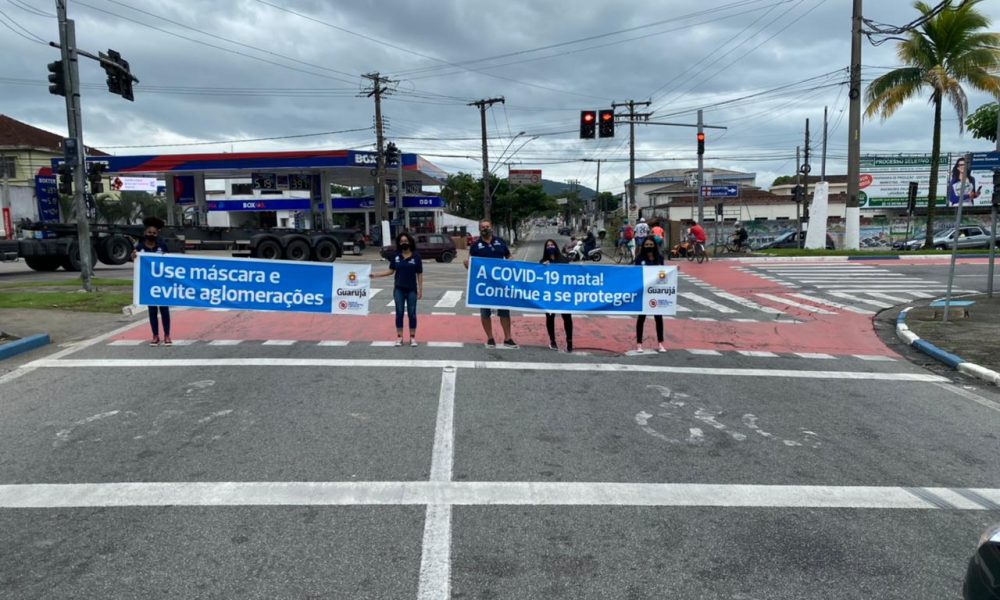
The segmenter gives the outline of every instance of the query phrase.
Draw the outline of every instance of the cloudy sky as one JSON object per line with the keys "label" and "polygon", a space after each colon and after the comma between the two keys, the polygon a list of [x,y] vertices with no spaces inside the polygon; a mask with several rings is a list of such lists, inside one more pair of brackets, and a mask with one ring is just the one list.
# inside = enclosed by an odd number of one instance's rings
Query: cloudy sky
{"label": "cloudy sky", "polygon": [[[508,0],[502,3],[479,0],[184,0],[67,0],[80,48],[95,51],[115,48],[125,57],[140,80],[133,104],[106,92],[103,72],[94,61],[81,61],[86,143],[116,154],[249,151],[318,148],[372,149],[374,110],[362,73],[379,72],[394,81],[383,105],[388,137],[406,152],[418,152],[449,172],[481,171],[479,114],[469,101],[504,96],[487,114],[491,167],[543,168],[545,178],[595,185],[596,164],[582,159],[601,160],[601,190],[621,192],[628,175],[627,127],[620,126],[614,139],[579,140],[579,110],[606,108],[613,102],[652,101],[653,120],[694,123],[696,110],[704,107],[706,123],[729,127],[726,131],[708,131],[706,166],[757,172],[757,184],[767,187],[777,175],[793,173],[795,147],[802,144],[805,119],[810,118],[815,156],[820,153],[823,107],[830,107],[829,173],[845,173],[847,118],[846,70],[850,51],[850,0],[662,0],[640,3],[597,0]],[[53,0],[0,0],[0,112],[54,132],[65,132],[64,99],[47,93],[46,64],[58,58],[58,51],[40,42],[58,39]],[[913,101],[887,122],[867,121],[862,130],[864,153],[930,152],[932,108],[922,99]],[[696,166],[694,129],[642,125],[637,128],[637,176],[660,169]],[[917,16],[907,0],[867,0],[864,16],[885,24],[904,24]],[[893,41],[877,47],[864,42],[864,79],[870,79],[897,65]],[[942,148],[953,151],[990,150],[991,143],[959,135],[955,114],[947,107]],[[1000,31],[1000,2],[986,1],[979,6]],[[969,89],[970,112],[990,99]]]}

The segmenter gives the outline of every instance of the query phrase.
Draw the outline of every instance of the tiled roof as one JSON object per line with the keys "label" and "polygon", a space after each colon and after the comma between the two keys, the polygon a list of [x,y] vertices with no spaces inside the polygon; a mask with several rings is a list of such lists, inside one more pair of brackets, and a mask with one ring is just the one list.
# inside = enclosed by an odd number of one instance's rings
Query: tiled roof
{"label": "tiled roof", "polygon": [[[0,113],[0,148],[29,148],[44,149],[56,153],[61,153],[63,137],[12,118]],[[87,153],[92,156],[107,156],[107,153],[88,146]]]}

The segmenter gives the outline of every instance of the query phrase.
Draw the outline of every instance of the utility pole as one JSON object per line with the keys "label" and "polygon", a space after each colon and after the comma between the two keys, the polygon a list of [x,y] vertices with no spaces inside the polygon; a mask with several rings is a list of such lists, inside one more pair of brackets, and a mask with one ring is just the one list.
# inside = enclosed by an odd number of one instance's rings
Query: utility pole
{"label": "utility pole", "polygon": [[[75,156],[66,159],[73,172],[74,198],[77,226],[77,243],[80,260],[83,290],[92,292],[93,258],[91,252],[91,241],[85,194],[86,178],[86,149],[83,139],[83,133],[78,64],[74,22],[67,18],[66,0],[56,0],[56,6],[59,29],[59,44],[62,57],[64,81],[66,82],[66,94],[65,98],[69,138],[74,140],[76,147]],[[73,158],[72,164],[67,160]]]}
{"label": "utility pole", "polygon": [[479,108],[481,120],[482,150],[483,176],[482,180],[483,194],[484,220],[491,221],[491,207],[492,201],[490,187],[490,176],[488,158],[487,132],[485,111],[489,107],[498,102],[505,103],[505,98],[503,96],[495,98],[483,99],[469,103],[468,106],[475,106]]}
{"label": "utility pole", "polygon": [[[0,169],[2,169],[2,195],[0,195],[0,217],[2,217],[4,211],[10,209],[10,203],[8,183],[8,177],[7,158],[5,154],[0,153]],[[6,239],[14,239],[14,232],[8,230],[5,218],[4,225],[5,235]]]}
{"label": "utility pole", "polygon": [[[860,233],[859,182],[860,174],[861,84],[862,0],[853,0],[849,95],[847,187],[845,249],[859,249]],[[931,167],[936,169],[937,165]]]}
{"label": "utility pole", "polygon": [[[703,155],[700,151],[698,154],[698,178],[697,182],[698,192],[697,198],[698,218],[698,223],[701,224],[704,220],[704,174]],[[699,109],[697,113],[697,131],[699,140],[704,132],[703,110]]]}
{"label": "utility pole", "polygon": [[798,145],[796,148],[796,180],[795,195],[794,199],[796,206],[797,236],[797,241],[801,241],[802,226],[801,221],[801,194],[801,172],[800,153],[801,149]]}
{"label": "utility pole", "polygon": [[[1000,166],[995,166],[993,176],[993,192],[991,204],[991,228],[989,260],[988,281],[987,289],[988,291],[988,297],[992,298],[993,294],[994,269],[996,250],[996,243],[998,207],[1000,203]],[[996,135],[996,151],[1000,156],[1000,98],[998,98],[997,130]],[[966,168],[971,172],[971,166]]]}
{"label": "utility pole", "polygon": [[802,198],[802,204],[803,208],[802,212],[804,221],[808,224],[809,218],[809,198],[808,194],[809,184],[808,178],[811,171],[811,166],[809,161],[810,147],[810,135],[809,120],[807,117],[805,125],[805,135],[804,158],[801,170],[804,177],[804,186]]}
{"label": "utility pole", "polygon": [[[635,113],[635,106],[650,106],[652,102],[637,102],[630,100],[626,103],[612,103],[612,108],[627,107],[629,112],[626,114],[616,114],[615,118],[627,118],[629,123],[630,141],[629,157],[630,173],[628,189],[628,201],[630,205],[637,205],[635,187],[635,123],[637,118],[641,118],[647,122],[652,113]],[[627,204],[623,218],[628,219],[629,213],[629,209]]]}
{"label": "utility pole", "polygon": [[828,134],[828,107],[824,106],[823,134],[822,158],[821,163],[821,181],[825,183],[826,171],[827,148]]}
{"label": "utility pole", "polygon": [[[379,72],[364,74],[363,77],[372,81],[372,90],[365,95],[369,97],[374,97],[375,103],[375,120],[377,143],[376,153],[377,155],[375,185],[375,204],[376,226],[381,232],[381,223],[388,218],[386,187],[386,180],[384,146],[383,121],[381,110],[381,100],[383,95],[389,92],[384,86],[393,82],[387,78],[380,76]],[[388,240],[382,239],[383,246],[387,244]]]}

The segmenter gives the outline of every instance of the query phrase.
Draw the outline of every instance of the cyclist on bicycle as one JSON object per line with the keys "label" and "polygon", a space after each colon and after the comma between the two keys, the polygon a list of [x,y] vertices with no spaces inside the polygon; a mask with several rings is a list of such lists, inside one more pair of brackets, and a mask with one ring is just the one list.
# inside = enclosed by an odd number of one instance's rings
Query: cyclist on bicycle
{"label": "cyclist on bicycle", "polygon": [[707,241],[707,235],[703,227],[696,221],[694,221],[689,229],[689,238],[693,243],[695,252],[705,254],[707,260],[707,255],[705,252],[705,245]]}
{"label": "cyclist on bicycle", "polygon": [[737,252],[742,251],[746,246],[748,238],[748,233],[744,227],[738,222],[735,226],[735,230],[733,234],[733,241]]}

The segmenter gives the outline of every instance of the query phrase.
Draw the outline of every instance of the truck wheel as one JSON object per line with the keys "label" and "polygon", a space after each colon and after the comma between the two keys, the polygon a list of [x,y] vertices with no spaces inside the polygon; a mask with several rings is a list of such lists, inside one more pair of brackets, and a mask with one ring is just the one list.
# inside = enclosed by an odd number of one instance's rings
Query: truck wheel
{"label": "truck wheel", "polygon": [[26,257],[25,262],[28,267],[36,271],[54,271],[58,269],[60,265],[60,261],[58,259],[50,257]]}
{"label": "truck wheel", "polygon": [[318,241],[315,246],[314,251],[315,260],[326,263],[335,262],[337,255],[337,249],[335,244],[332,240],[324,239]]}
{"label": "truck wheel", "polygon": [[441,254],[441,262],[445,263],[449,263],[453,261],[455,257],[454,253],[447,251]]}
{"label": "truck wheel", "polygon": [[276,240],[264,240],[257,245],[254,255],[256,258],[269,259],[279,259],[282,255],[281,246]]}
{"label": "truck wheel", "polygon": [[285,248],[285,258],[289,260],[298,261],[305,261],[309,259],[310,255],[310,249],[308,244],[305,240],[299,239],[295,239],[288,243],[288,244]]}
{"label": "truck wheel", "polygon": [[60,257],[60,265],[67,271],[79,272],[82,268],[78,242],[74,241],[68,245],[66,254]]}
{"label": "truck wheel", "polygon": [[121,265],[129,261],[132,249],[132,245],[128,239],[120,235],[115,235],[105,239],[102,244],[105,257],[101,259],[104,263],[112,265]]}

